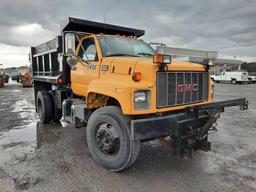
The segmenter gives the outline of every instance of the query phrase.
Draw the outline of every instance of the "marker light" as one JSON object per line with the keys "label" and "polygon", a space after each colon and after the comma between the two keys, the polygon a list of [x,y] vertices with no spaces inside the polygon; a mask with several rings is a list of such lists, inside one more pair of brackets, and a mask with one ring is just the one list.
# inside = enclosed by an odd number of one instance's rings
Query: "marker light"
{"label": "marker light", "polygon": [[62,84],[63,83],[63,79],[62,78],[58,78],[57,80],[57,84]]}
{"label": "marker light", "polygon": [[141,72],[134,72],[132,78],[135,82],[139,82],[141,79]]}
{"label": "marker light", "polygon": [[154,63],[165,64],[170,64],[171,62],[172,56],[170,55],[156,54],[155,56],[154,54],[153,61]]}

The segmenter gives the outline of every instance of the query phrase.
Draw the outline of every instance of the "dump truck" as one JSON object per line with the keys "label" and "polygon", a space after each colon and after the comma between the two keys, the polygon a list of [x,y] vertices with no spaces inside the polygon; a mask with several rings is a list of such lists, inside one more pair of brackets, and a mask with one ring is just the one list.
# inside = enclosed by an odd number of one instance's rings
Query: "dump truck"
{"label": "dump truck", "polygon": [[[158,139],[165,146],[169,146],[173,155],[191,157],[193,152],[200,149],[206,151],[211,150],[211,144],[208,140],[208,132],[214,128],[216,121],[225,107],[239,106],[241,110],[247,109],[248,105],[246,98],[214,102],[214,90],[211,82],[209,70],[217,56],[215,51],[202,51],[186,49],[178,49],[161,45],[155,50],[147,43],[140,39],[146,31],[137,29],[69,17],[61,25],[60,35],[45,43],[35,47],[31,47],[30,58],[33,78],[36,110],[42,123],[47,123],[60,120],[63,127],[86,128],[86,141],[93,159],[101,166],[111,171],[121,171],[132,165],[136,160],[140,152],[142,142]],[[180,56],[198,56],[204,58],[204,64],[198,64],[174,60]]]}
{"label": "dump truck", "polygon": [[25,72],[25,73],[20,75],[20,83],[21,83],[23,87],[32,87],[33,83],[32,80],[32,74],[29,72]]}

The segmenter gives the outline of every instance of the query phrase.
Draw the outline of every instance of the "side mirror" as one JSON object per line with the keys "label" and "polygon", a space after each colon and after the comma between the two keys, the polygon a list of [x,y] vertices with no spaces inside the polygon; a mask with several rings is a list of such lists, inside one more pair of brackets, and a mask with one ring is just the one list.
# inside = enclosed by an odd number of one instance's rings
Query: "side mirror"
{"label": "side mirror", "polygon": [[75,55],[75,35],[73,33],[69,32],[65,33],[64,34],[65,44],[65,48],[64,53],[67,57],[66,61],[67,63],[71,68],[71,69],[75,69],[75,67],[76,63],[77,65],[78,59]]}
{"label": "side mirror", "polygon": [[70,55],[68,56],[66,61],[69,66],[73,69],[74,69],[76,64],[77,64],[78,60],[78,57],[74,55]]}
{"label": "side mirror", "polygon": [[64,34],[65,42],[65,54],[68,55],[74,55],[75,53],[75,35],[72,33],[69,32]]}

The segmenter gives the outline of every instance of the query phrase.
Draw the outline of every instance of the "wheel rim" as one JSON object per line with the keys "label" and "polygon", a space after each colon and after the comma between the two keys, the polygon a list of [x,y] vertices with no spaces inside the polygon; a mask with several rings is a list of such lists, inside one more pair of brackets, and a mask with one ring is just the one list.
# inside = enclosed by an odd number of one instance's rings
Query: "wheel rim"
{"label": "wheel rim", "polygon": [[113,156],[117,155],[120,149],[120,138],[118,133],[115,127],[110,123],[107,123],[106,122],[99,124],[99,125],[96,130],[95,136],[96,144],[99,150],[105,155],[109,157],[113,157]]}

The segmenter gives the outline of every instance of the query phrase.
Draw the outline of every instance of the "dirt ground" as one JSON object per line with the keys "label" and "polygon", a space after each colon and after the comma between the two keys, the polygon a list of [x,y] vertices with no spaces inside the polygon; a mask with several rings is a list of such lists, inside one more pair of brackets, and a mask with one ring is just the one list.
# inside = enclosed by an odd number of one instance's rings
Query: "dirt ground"
{"label": "dirt ground", "polygon": [[33,88],[24,88],[19,84],[12,81],[0,90],[0,192],[23,191],[67,192],[90,191],[112,192],[119,191],[125,192],[140,191],[144,192],[157,191],[206,191],[256,191],[256,84],[241,85],[221,84],[216,84],[216,100],[220,100],[243,97],[247,97],[250,102],[248,111],[241,111],[236,107],[226,109],[218,123],[217,132],[209,135],[213,150],[208,153],[197,150],[192,159],[186,159],[174,157],[166,152],[160,144],[156,141],[144,143],[138,159],[134,165],[129,169],[120,173],[109,172],[98,166],[93,160],[86,144],[84,129],[62,128],[59,124],[43,125],[39,123],[35,110],[33,96]]}

